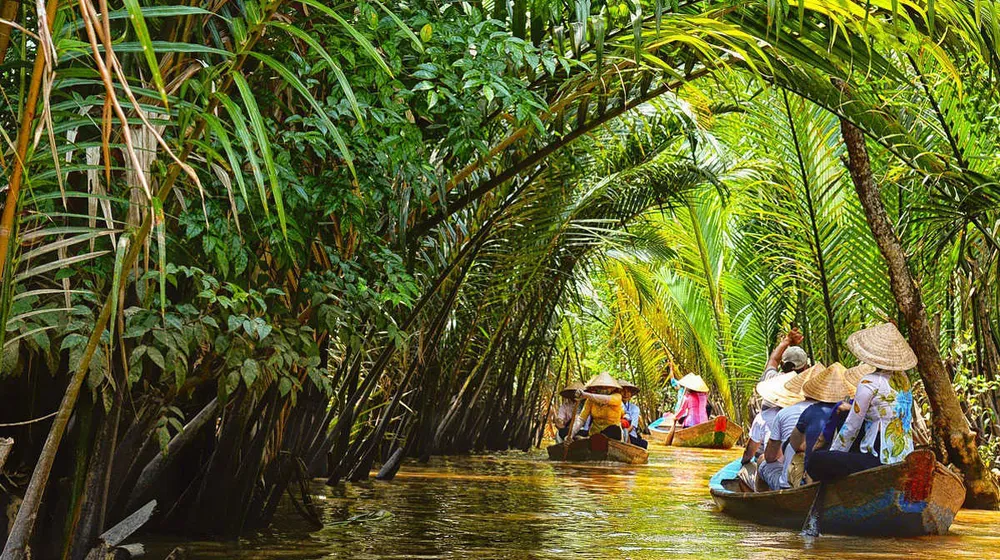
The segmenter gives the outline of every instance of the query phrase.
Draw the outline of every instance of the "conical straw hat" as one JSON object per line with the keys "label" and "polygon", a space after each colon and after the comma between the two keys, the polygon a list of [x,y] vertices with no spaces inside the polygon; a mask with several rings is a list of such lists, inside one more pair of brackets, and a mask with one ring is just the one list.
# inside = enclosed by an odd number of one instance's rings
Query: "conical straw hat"
{"label": "conical straw hat", "polygon": [[845,380],[853,387],[856,388],[861,379],[867,375],[874,372],[876,369],[875,367],[865,363],[861,363],[851,368],[847,369],[844,373]]}
{"label": "conical straw hat", "polygon": [[885,323],[852,333],[845,343],[852,353],[861,361],[882,370],[893,371],[903,371],[911,369],[917,365],[917,358],[910,346],[894,324],[890,323]]}
{"label": "conical straw hat", "polygon": [[586,385],[585,389],[602,388],[609,388],[621,390],[621,386],[612,376],[605,372],[591,378]]}
{"label": "conical straw hat", "polygon": [[632,395],[636,395],[640,392],[640,388],[634,384],[626,380],[620,379],[618,381],[621,386],[622,386],[623,390],[628,390]]}
{"label": "conical straw hat", "polygon": [[794,393],[785,389],[785,384],[797,375],[794,371],[789,373],[781,374],[761,382],[756,385],[756,391],[764,400],[769,401],[782,408],[795,404],[803,400],[800,394]]}
{"label": "conical straw hat", "polygon": [[560,393],[561,396],[568,398],[574,397],[577,390],[584,390],[585,388],[583,384],[577,381],[575,381],[568,384]]}
{"label": "conical straw hat", "polygon": [[785,389],[793,394],[801,395],[803,386],[808,379],[817,373],[822,372],[825,368],[824,364],[820,362],[816,362],[815,364],[793,377],[790,381],[785,384]]}
{"label": "conical straw hat", "polygon": [[854,386],[847,381],[844,375],[846,368],[838,361],[819,372],[814,374],[804,383],[802,392],[805,397],[816,401],[828,403],[835,403],[854,393]]}
{"label": "conical straw hat", "polygon": [[678,382],[679,385],[693,391],[700,392],[708,392],[709,388],[700,375],[690,373],[682,377]]}

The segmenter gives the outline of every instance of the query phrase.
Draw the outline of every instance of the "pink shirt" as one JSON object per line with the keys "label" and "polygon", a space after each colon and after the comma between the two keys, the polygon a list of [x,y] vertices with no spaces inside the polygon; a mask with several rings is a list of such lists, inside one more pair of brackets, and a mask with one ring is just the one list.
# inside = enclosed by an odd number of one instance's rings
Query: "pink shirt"
{"label": "pink shirt", "polygon": [[707,408],[706,410],[707,398],[707,393],[688,390],[685,395],[684,401],[680,409],[677,413],[678,417],[686,414],[682,427],[687,428],[708,421]]}

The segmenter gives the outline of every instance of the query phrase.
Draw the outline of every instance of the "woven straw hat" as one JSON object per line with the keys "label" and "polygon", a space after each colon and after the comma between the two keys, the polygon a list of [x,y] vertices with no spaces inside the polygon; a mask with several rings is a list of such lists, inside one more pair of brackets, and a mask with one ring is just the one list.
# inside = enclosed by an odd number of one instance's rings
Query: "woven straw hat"
{"label": "woven straw hat", "polygon": [[891,371],[903,371],[911,369],[917,365],[917,358],[910,346],[894,324],[890,323],[885,323],[852,333],[845,343],[852,353],[861,361],[882,370]]}
{"label": "woven straw hat", "polygon": [[639,387],[632,383],[626,380],[619,379],[619,384],[622,386],[623,390],[628,390],[633,396],[638,394],[640,391]]}
{"label": "woven straw hat", "polygon": [[835,403],[854,393],[854,386],[847,381],[844,375],[846,368],[838,361],[819,372],[814,374],[804,383],[802,392],[805,397],[816,401],[828,403]]}
{"label": "woven straw hat", "polygon": [[575,381],[568,384],[560,393],[561,396],[568,398],[574,398],[576,390],[584,390],[584,385],[577,381]]}
{"label": "woven straw hat", "polygon": [[620,390],[622,389],[621,385],[611,376],[605,372],[591,378],[586,385],[585,389],[602,388],[608,388]]}
{"label": "woven straw hat", "polygon": [[845,380],[853,387],[856,388],[861,379],[867,375],[874,372],[877,368],[865,363],[861,363],[851,368],[847,369],[844,373]]}
{"label": "woven straw hat", "polygon": [[709,388],[700,375],[689,373],[680,379],[677,383],[681,386],[692,391],[701,392],[708,392]]}
{"label": "woven straw hat", "polygon": [[756,391],[764,400],[769,401],[782,408],[795,404],[803,400],[800,394],[794,393],[785,389],[785,384],[797,375],[794,371],[789,373],[781,374],[761,382],[756,385]]}
{"label": "woven straw hat", "polygon": [[806,381],[816,374],[822,372],[825,368],[824,364],[818,361],[817,363],[798,374],[785,384],[785,389],[793,394],[801,395],[803,387]]}

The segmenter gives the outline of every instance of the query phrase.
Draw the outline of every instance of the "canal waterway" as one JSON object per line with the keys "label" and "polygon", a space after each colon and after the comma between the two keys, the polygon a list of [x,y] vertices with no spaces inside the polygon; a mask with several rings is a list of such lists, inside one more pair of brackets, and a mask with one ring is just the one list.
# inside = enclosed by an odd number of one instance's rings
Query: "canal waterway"
{"label": "canal waterway", "polygon": [[662,448],[652,451],[649,465],[574,464],[548,462],[543,451],[435,458],[426,464],[407,461],[394,481],[348,484],[332,488],[317,481],[312,491],[326,526],[318,531],[307,531],[293,510],[282,511],[272,529],[237,542],[152,542],[149,558],[161,558],[176,544],[186,547],[189,559],[283,560],[300,559],[525,559],[564,560],[569,558],[616,559],[713,558],[872,558],[946,559],[1000,557],[1000,512],[961,511],[949,535],[914,539],[880,539],[828,536],[810,541],[793,532],[737,521],[717,511],[706,486],[712,473],[739,455],[737,450],[721,451]]}

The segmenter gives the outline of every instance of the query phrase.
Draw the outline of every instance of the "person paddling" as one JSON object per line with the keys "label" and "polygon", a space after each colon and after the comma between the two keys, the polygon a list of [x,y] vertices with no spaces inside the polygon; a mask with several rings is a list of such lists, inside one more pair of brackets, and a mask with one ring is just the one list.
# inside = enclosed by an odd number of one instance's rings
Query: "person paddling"
{"label": "person paddling", "polygon": [[618,380],[623,389],[622,396],[623,402],[622,406],[623,410],[623,416],[621,422],[622,429],[627,432],[629,443],[636,445],[644,449],[648,448],[648,442],[640,436],[638,429],[641,414],[640,407],[630,400],[641,391],[639,387],[627,381]]}
{"label": "person paddling", "polygon": [[707,402],[709,388],[700,375],[689,373],[679,380],[678,384],[685,388],[684,402],[675,416],[675,421],[683,420],[682,427],[688,428],[708,421]]}
{"label": "person paddling", "polygon": [[579,395],[584,401],[584,407],[575,420],[569,433],[576,434],[586,420],[590,418],[590,427],[586,435],[591,436],[601,433],[610,439],[622,440],[621,420],[623,415],[622,404],[622,387],[609,373],[601,373],[590,380],[583,391],[579,391]]}
{"label": "person paddling", "polygon": [[[791,372],[800,373],[810,366],[807,353],[798,345],[802,342],[803,336],[794,326],[778,343],[769,356],[759,381],[762,382],[782,374]],[[762,409],[773,407],[775,404],[765,399],[762,404]]]}
{"label": "person paddling", "polygon": [[[916,356],[896,326],[889,322],[853,333],[847,340],[847,346],[860,361],[876,368],[873,372],[862,377],[858,384],[853,404],[844,424],[834,437],[829,451],[814,451],[807,465],[807,471],[814,480],[831,480],[885,464],[892,464],[902,461],[913,449],[911,426],[913,401],[909,381],[904,372],[918,365]],[[863,426],[865,431],[858,453],[849,452]]]}
{"label": "person paddling", "polygon": [[557,430],[557,443],[567,439],[571,425],[576,415],[578,404],[577,392],[581,391],[585,388],[581,382],[574,382],[570,383],[560,391],[561,403],[555,415],[554,423]]}

